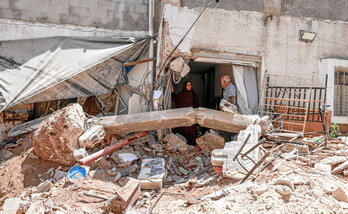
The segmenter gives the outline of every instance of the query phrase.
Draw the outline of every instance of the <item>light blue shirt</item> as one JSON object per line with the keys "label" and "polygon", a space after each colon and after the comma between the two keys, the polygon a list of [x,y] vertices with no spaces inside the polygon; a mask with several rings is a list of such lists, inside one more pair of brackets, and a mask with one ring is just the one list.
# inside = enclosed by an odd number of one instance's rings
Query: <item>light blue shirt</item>
{"label": "light blue shirt", "polygon": [[236,90],[235,86],[231,83],[229,83],[229,85],[225,88],[223,90],[223,99],[224,99],[230,102],[230,97],[235,96],[236,96]]}

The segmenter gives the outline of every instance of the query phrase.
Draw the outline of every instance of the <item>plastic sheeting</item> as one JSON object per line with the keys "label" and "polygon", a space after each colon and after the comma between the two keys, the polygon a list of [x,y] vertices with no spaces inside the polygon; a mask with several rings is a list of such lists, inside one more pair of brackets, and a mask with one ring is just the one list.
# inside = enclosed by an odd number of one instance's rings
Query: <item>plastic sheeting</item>
{"label": "plastic sheeting", "polygon": [[108,40],[100,40],[60,37],[40,39],[11,41],[1,43],[0,52],[0,112],[5,109],[21,103],[30,103],[53,100],[105,94],[116,86],[127,83],[127,76],[123,69],[123,63],[136,60],[143,53],[148,43],[149,39],[143,39],[136,41],[132,41],[128,39]]}

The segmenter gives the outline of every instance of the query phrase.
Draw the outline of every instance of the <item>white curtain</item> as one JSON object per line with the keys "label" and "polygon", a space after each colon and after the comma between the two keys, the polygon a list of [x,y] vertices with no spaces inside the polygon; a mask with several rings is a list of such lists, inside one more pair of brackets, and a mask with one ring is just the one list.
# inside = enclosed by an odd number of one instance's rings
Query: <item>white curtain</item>
{"label": "white curtain", "polygon": [[254,114],[257,112],[258,102],[258,98],[257,77],[256,72],[254,68],[253,67],[243,66],[232,65],[234,78],[237,90],[237,95],[236,104],[240,113],[246,115]]}

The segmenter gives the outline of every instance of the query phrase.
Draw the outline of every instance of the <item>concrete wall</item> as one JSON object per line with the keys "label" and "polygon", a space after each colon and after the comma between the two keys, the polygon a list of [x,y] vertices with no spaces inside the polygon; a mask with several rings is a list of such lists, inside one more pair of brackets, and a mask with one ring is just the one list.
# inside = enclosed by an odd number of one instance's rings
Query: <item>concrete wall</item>
{"label": "concrete wall", "polygon": [[69,24],[75,25],[99,27],[123,30],[140,31],[144,31],[148,30],[148,0],[0,0],[0,18],[11,19],[25,21],[30,21],[44,23]]}
{"label": "concrete wall", "polygon": [[[271,13],[280,14],[288,16],[296,16],[313,18],[322,19],[335,20],[348,21],[348,1],[344,0],[232,0],[220,0],[219,4],[214,4],[210,7],[222,8],[228,10],[244,10]],[[188,8],[201,7],[212,1],[204,0],[181,0],[181,6],[188,7]]]}
{"label": "concrete wall", "polygon": [[348,21],[348,1],[344,0],[282,0],[282,14],[286,15],[297,16],[316,18],[323,19],[335,20]]}
{"label": "concrete wall", "polygon": [[[230,11],[222,9],[208,9],[203,15],[189,34],[179,47],[181,53],[189,56],[194,57],[193,49],[214,50],[218,52],[223,56],[227,53],[231,53],[258,56],[262,58],[261,72],[267,70],[272,74],[303,76],[310,76],[314,71],[314,83],[319,85],[319,60],[326,57],[348,59],[348,36],[348,23],[332,21],[308,20],[304,18],[284,16],[274,17],[265,21],[264,14],[259,12],[241,11]],[[164,13],[168,27],[163,31],[168,35],[166,41],[171,43],[175,46],[186,32],[202,9],[197,8],[191,9],[166,5]],[[318,33],[315,39],[312,43],[307,43],[299,41],[299,30],[309,30]],[[298,84],[287,81],[284,83],[297,85]],[[163,47],[174,47],[167,44]]]}
{"label": "concrete wall", "polygon": [[[228,10],[243,10],[258,11],[262,12],[263,10],[263,0],[232,0],[234,1],[228,0],[220,0],[218,4],[214,5],[214,7],[218,8],[222,8]],[[209,0],[182,0],[182,6],[190,8],[199,7],[203,6],[210,2],[212,2],[212,0],[208,1]]]}

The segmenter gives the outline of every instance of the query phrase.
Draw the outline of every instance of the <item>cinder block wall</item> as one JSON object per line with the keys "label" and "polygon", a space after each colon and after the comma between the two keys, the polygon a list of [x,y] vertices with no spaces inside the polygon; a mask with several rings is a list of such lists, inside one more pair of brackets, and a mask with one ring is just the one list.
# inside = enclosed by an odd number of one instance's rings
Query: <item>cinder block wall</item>
{"label": "cinder block wall", "polygon": [[[255,11],[262,12],[272,10],[279,10],[279,13],[286,16],[294,16],[307,17],[311,18],[333,20],[348,21],[348,0],[220,0],[218,4],[213,4],[212,8],[213,7],[222,8],[228,10],[234,10],[241,11],[239,10]],[[203,6],[210,2],[214,0],[180,0],[182,5],[191,8]]]}
{"label": "cinder block wall", "polygon": [[144,31],[148,30],[148,0],[0,0],[0,18],[27,21],[61,24],[69,24],[85,26],[101,27],[121,30],[138,31]]}

